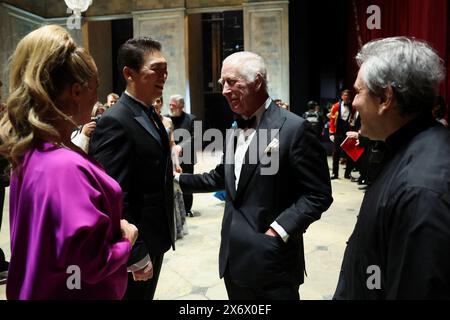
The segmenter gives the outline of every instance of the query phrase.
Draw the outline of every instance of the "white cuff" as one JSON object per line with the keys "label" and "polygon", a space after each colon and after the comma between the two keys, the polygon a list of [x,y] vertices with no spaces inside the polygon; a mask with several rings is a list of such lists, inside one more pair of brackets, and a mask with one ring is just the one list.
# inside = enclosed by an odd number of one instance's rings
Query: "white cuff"
{"label": "white cuff", "polygon": [[275,230],[285,243],[287,243],[288,239],[289,239],[289,235],[282,226],[281,226],[275,221],[269,226],[271,227]]}
{"label": "white cuff", "polygon": [[148,254],[143,258],[143,259],[136,263],[128,267],[127,266],[127,271],[130,272],[134,272],[145,268],[147,265],[152,264],[151,260]]}

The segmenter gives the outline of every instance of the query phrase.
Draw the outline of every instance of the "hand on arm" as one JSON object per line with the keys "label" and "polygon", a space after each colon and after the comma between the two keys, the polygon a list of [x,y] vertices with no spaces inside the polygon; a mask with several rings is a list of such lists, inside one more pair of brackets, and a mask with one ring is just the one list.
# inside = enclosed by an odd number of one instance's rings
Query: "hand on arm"
{"label": "hand on arm", "polygon": [[91,137],[96,127],[96,123],[95,121],[91,121],[83,126],[82,131],[83,134],[88,137]]}
{"label": "hand on arm", "polygon": [[124,219],[121,219],[120,224],[121,222],[121,228],[122,236],[128,240],[129,240],[132,246],[133,246],[138,236],[138,230],[135,225],[128,223],[128,221]]}

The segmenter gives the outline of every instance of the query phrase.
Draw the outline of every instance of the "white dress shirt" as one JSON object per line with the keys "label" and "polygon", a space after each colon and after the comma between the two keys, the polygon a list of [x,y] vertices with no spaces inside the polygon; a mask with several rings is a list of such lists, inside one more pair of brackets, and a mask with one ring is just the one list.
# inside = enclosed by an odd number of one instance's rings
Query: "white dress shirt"
{"label": "white dress shirt", "polygon": [[237,138],[236,148],[235,153],[235,186],[237,191],[241,171],[243,162],[244,162],[245,155],[250,144],[254,136],[261,120],[262,116],[266,110],[270,105],[272,100],[269,97],[264,104],[250,117],[257,117],[253,128],[249,128],[244,130],[242,129],[238,129],[239,131]]}
{"label": "white dress shirt", "polygon": [[350,115],[350,110],[349,106],[345,106],[344,102],[341,102],[340,111],[342,120],[347,121]]}
{"label": "white dress shirt", "polygon": [[[237,190],[241,172],[242,166],[249,146],[256,133],[256,128],[258,128],[262,117],[264,113],[269,107],[272,101],[273,100],[269,97],[266,101],[250,118],[254,116],[257,117],[253,128],[249,128],[244,130],[238,129],[239,131],[237,139],[235,155],[235,186]],[[275,220],[270,226],[274,229],[283,240],[284,242],[288,242],[289,235],[282,226],[280,226]]]}

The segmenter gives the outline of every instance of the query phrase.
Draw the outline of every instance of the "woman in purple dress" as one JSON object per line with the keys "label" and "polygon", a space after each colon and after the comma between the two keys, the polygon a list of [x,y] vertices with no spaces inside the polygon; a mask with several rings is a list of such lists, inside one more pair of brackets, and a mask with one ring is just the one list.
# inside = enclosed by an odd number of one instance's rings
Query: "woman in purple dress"
{"label": "woman in purple dress", "polygon": [[91,110],[97,99],[97,71],[94,61],[87,51],[77,46],[66,30],[60,26],[50,25],[35,30],[21,40],[12,56],[9,87],[10,93],[7,103],[7,113],[2,119],[0,129],[0,153],[8,159],[11,165],[10,205],[11,258],[6,291],[8,299],[121,299],[125,292],[127,281],[126,265],[132,245],[137,236],[137,228],[121,219],[122,197],[120,186],[93,160],[71,142],[71,131],[80,124],[89,122]]}

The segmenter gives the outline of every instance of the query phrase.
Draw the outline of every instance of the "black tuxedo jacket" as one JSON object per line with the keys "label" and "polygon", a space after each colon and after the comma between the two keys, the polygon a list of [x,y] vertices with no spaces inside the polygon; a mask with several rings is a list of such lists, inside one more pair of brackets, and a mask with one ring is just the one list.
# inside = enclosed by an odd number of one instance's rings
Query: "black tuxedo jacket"
{"label": "black tuxedo jacket", "polygon": [[129,265],[136,263],[142,259],[149,253],[151,257],[166,252],[170,247],[174,247],[173,183],[173,170],[166,130],[161,130],[166,136],[161,136],[155,124],[144,111],[145,107],[124,93],[117,103],[102,115],[91,139],[89,153],[97,159],[104,167],[108,174],[116,180],[121,185],[124,197],[123,210],[123,217],[138,228],[139,236],[134,246]]}
{"label": "black tuxedo jacket", "polygon": [[[228,136],[223,161],[212,172],[196,175],[181,174],[180,184],[184,192],[208,192],[226,189],[226,203],[222,225],[219,261],[220,274],[222,278],[227,267],[233,282],[245,287],[259,288],[269,286],[275,283],[302,284],[305,267],[303,243],[303,234],[311,223],[320,218],[322,213],[332,204],[330,179],[325,151],[317,139],[309,123],[303,119],[271,103],[263,115],[256,133],[252,140],[248,150],[252,150],[259,144],[256,163],[252,164],[246,162],[242,167],[237,191],[235,185],[234,164],[226,160],[234,159],[233,135]],[[275,220],[290,236],[287,244],[280,238],[271,237],[264,234]],[[268,151],[267,146],[274,139],[265,137],[266,132],[260,129],[278,129],[279,148]],[[278,171],[272,175],[263,175],[263,171],[272,165],[267,162],[269,156],[279,159]],[[246,160],[251,155],[247,151]]]}

